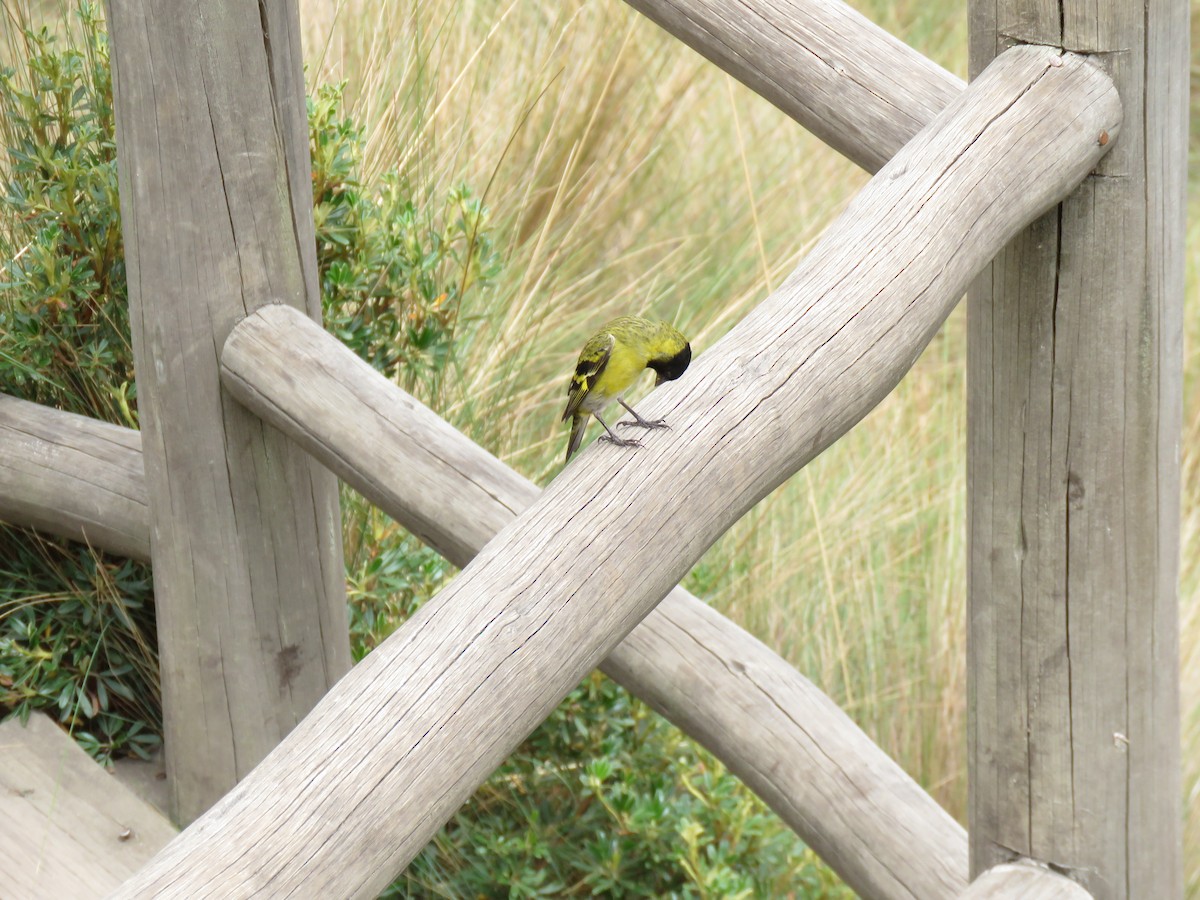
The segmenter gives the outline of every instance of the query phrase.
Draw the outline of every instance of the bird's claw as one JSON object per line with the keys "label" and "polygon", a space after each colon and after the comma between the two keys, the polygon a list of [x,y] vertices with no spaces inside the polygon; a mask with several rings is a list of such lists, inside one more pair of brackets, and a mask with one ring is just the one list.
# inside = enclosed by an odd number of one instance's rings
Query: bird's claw
{"label": "bird's claw", "polygon": [[627,439],[615,437],[607,434],[599,436],[598,440],[605,441],[621,447],[643,447],[642,443],[635,439]]}
{"label": "bird's claw", "polygon": [[638,427],[650,429],[669,429],[669,426],[665,419],[653,420],[638,419],[634,421],[622,421],[617,423],[617,427]]}

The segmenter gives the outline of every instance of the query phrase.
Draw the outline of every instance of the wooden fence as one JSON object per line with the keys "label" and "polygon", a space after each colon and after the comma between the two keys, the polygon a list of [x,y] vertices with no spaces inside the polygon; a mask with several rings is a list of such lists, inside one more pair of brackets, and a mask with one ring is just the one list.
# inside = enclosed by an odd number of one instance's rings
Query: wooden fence
{"label": "wooden fence", "polygon": [[[142,434],[0,397],[0,516],[154,562],[173,813],[189,827],[119,892],[128,897],[371,896],[392,879],[465,799],[591,668],[598,666],[717,754],[864,897],[1169,897],[1182,895],[1176,590],[1187,61],[1187,4],[972,2],[972,84],[963,84],[835,0],[630,0],[631,4],[876,175],[782,286],[647,404],[676,425],[632,456],[601,444],[541,492],[364,365],[319,328],[296,6],[291,0],[155,3],[109,0],[122,198]],[[674,585],[707,548],[749,508],[855,424],[899,381],[969,285],[970,837],[819,691],[769,649]],[[465,570],[366,660],[349,670],[335,474]]]}

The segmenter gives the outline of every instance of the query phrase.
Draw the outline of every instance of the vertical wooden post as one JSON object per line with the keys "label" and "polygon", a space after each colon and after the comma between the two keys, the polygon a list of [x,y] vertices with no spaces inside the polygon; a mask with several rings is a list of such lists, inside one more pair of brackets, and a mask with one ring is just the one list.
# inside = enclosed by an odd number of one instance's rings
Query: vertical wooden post
{"label": "vertical wooden post", "polygon": [[1186,0],[1027,3],[1022,0],[971,0],[971,67],[974,74],[1014,42],[1047,44],[1089,54],[1112,74],[1124,107],[1124,125],[1114,149],[1075,193],[1019,236],[976,281],[969,303],[969,561],[970,825],[972,875],[1016,856],[1030,856],[1059,868],[1100,898],[1169,898],[1181,895],[1177,578],[1184,228],[1188,75],[1188,8]]}
{"label": "vertical wooden post", "polygon": [[319,318],[302,76],[295,0],[109,0],[122,213],[152,528],[151,540],[161,656],[167,757],[174,817],[187,824],[227,791],[277,744],[350,666],[336,480],[291,442],[234,403],[220,388],[217,356],[235,321],[266,303],[285,302]]}

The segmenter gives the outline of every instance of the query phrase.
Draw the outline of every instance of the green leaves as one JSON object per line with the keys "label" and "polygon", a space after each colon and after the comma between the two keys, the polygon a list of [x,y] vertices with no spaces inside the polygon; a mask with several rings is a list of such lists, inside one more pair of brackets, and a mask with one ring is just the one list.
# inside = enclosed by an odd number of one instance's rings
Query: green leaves
{"label": "green leaves", "polygon": [[[111,85],[106,34],[95,7],[83,2],[76,7],[76,27],[60,38],[46,29],[23,28],[10,44],[13,65],[0,73],[0,392],[136,428],[136,398],[120,220]],[[46,539],[0,525],[0,709],[26,719],[35,709],[50,712],[101,762],[118,755],[147,755],[161,743],[161,717],[150,571],[143,565],[98,554],[80,545]]]}
{"label": "green leaves", "polygon": [[79,545],[66,546],[31,540],[12,528],[0,530],[0,558],[6,561],[0,573],[0,705],[25,721],[35,709],[50,712],[102,763],[118,755],[148,756],[161,742],[161,720],[151,585],[144,567],[129,561],[103,557]]}
{"label": "green leaves", "polygon": [[450,578],[455,569],[439,555],[396,526],[386,515],[349,490],[344,490],[342,500],[347,578],[347,592],[351,647],[355,662],[361,660],[410,616]]}
{"label": "green leaves", "polygon": [[310,140],[313,162],[314,207],[325,326],[388,378],[411,390],[420,387],[429,395],[435,395],[462,339],[459,311],[466,292],[486,289],[499,272],[499,257],[492,246],[485,207],[463,186],[452,189],[440,202],[427,195],[418,206],[418,192],[397,172],[387,172],[373,185],[365,184],[360,173],[363,135],[341,111],[343,84],[320,87],[309,101]]}
{"label": "green leaves", "polygon": [[0,390],[38,402],[120,423],[137,408],[123,409],[107,387],[113,377],[132,384],[133,378],[117,184],[114,126],[106,35],[92,5],[82,4],[77,8],[78,34],[63,43],[46,29],[25,29],[16,66],[0,70],[0,134],[5,152],[0,167],[0,362]]}
{"label": "green leaves", "polygon": [[801,886],[809,897],[853,897],[754,795],[709,754],[601,674],[595,672],[576,688],[420,855],[385,896],[520,897],[560,896],[665,897],[736,897],[787,896]]}

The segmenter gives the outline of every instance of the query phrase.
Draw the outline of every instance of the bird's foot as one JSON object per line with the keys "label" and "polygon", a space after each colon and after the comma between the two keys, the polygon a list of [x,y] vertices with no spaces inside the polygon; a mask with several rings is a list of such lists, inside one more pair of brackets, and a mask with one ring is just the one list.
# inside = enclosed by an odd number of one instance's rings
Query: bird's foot
{"label": "bird's foot", "polygon": [[669,429],[669,426],[665,419],[653,420],[649,420],[639,417],[635,417],[635,421],[622,421],[617,423],[618,427],[639,427],[649,429]]}
{"label": "bird's foot", "polygon": [[603,434],[597,440],[608,442],[621,447],[642,447],[641,442],[635,439],[627,439],[608,434]]}

